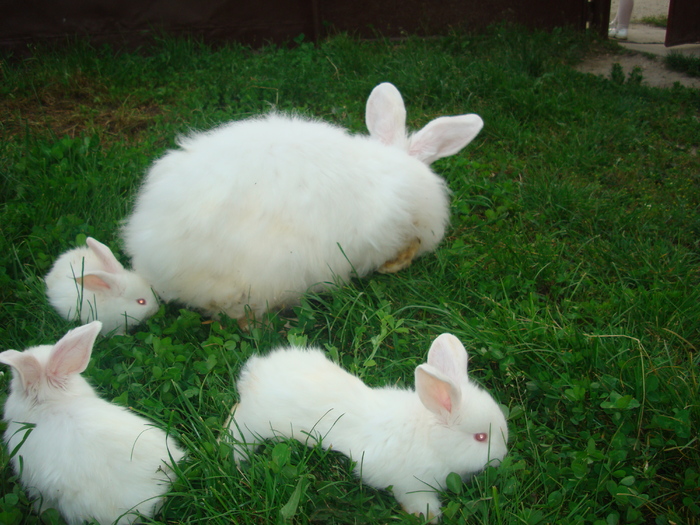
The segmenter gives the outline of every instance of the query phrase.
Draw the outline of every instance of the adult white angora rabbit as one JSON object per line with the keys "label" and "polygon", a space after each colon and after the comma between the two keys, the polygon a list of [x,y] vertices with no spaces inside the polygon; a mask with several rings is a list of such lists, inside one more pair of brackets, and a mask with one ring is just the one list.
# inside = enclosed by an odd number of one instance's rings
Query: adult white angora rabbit
{"label": "adult white angora rabbit", "polygon": [[47,508],[56,508],[70,525],[79,525],[94,518],[100,525],[129,524],[137,519],[136,512],[151,518],[158,509],[174,475],[171,465],[181,459],[184,453],[174,441],[149,421],[124,408],[100,399],[81,374],[88,364],[95,339],[100,331],[101,322],[95,321],[70,331],[56,344],[32,347],[22,352],[7,350],[0,354],[0,362],[12,367],[11,389],[4,408],[4,419],[8,425],[3,437],[9,452],[16,452],[11,459],[14,469],[39,512]]}
{"label": "adult white angora rabbit", "polygon": [[440,515],[440,503],[435,489],[444,488],[447,475],[454,471],[465,478],[489,465],[498,465],[507,451],[508,430],[504,414],[492,397],[469,379],[467,373],[468,353],[454,335],[444,333],[433,341],[426,363],[415,368],[415,391],[391,386],[371,388],[326,358],[320,349],[282,348],[265,355],[250,358],[242,370],[237,385],[240,402],[233,408],[228,428],[233,437],[236,461],[243,459],[262,441],[271,438],[294,438],[313,446],[319,438],[323,447],[341,452],[357,462],[356,471],[367,484],[380,489],[391,486],[395,497],[407,512],[428,516],[436,522]]}
{"label": "adult white angora rabbit", "polygon": [[477,114],[437,118],[416,134],[406,134],[404,103],[396,87],[387,83],[375,87],[367,102],[366,120],[371,136],[352,135],[342,128],[318,120],[276,113],[229,123],[179,140],[179,149],[169,151],[152,165],[137,196],[133,212],[122,227],[126,251],[132,259],[134,269],[148,281],[163,300],[178,300],[212,315],[223,312],[245,324],[247,317],[296,303],[304,291],[325,289],[338,279],[346,282],[352,275],[363,276],[373,271],[394,272],[408,266],[413,258],[436,248],[444,234],[449,214],[448,190],[443,179],[429,169],[430,162],[457,153],[476,136],[484,124]]}
{"label": "adult white angora rabbit", "polygon": [[109,333],[123,334],[127,328],[138,324],[143,320],[153,315],[158,309],[158,302],[150,286],[142,277],[131,271],[126,270],[116,258],[108,247],[93,238],[87,237],[86,246],[75,248],[64,253],[58,258],[45,278],[47,297],[50,303],[64,319],[71,320],[80,319],[83,324],[93,320],[101,320],[103,336]]}

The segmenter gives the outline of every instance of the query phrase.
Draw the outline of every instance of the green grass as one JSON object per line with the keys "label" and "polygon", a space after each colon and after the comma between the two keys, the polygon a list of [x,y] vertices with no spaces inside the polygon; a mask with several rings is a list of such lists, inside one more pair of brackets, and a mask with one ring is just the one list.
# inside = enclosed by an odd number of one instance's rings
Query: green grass
{"label": "green grass", "polygon": [[700,77],[700,57],[687,55],[680,52],[670,52],[664,59],[665,64],[672,70],[679,71],[693,77]]}
{"label": "green grass", "polygon": [[[509,455],[499,469],[489,469],[443,495],[445,523],[531,524],[700,523],[699,367],[700,333],[700,92],[677,86],[671,89],[648,88],[636,78],[608,79],[577,73],[569,66],[602,44],[568,32],[529,33],[514,27],[492,27],[483,35],[458,34],[427,40],[358,42],[345,36],[290,49],[271,47],[255,52],[236,46],[209,47],[192,41],[165,39],[131,53],[75,42],[59,50],[37,48],[29,60],[3,60],[0,76],[0,349],[54,343],[70,327],[46,303],[41,279],[57,255],[90,234],[119,250],[118,227],[150,162],[174,144],[177,134],[276,108],[301,110],[363,133],[364,102],[372,87],[383,80],[397,84],[407,102],[410,127],[418,128],[437,115],[476,112],[484,118],[485,129],[463,153],[435,164],[453,191],[451,228],[439,249],[396,275],[373,275],[329,293],[307,298],[292,312],[272,318],[270,329],[241,333],[234,321],[211,322],[174,304],[166,305],[134,334],[98,340],[87,376],[103,396],[169,426],[189,452],[177,483],[156,523],[421,523],[403,513],[390,494],[361,485],[343,456],[290,442],[266,445],[244,469],[233,464],[228,443],[217,441],[236,395],[234,380],[247,356],[289,342],[319,345],[371,385],[412,384],[413,368],[424,359],[431,340],[445,330],[456,334],[470,350],[470,374],[507,407],[511,437]],[[35,516],[2,451],[0,458],[0,523],[14,524],[62,523],[54,512]],[[10,374],[0,375],[0,402],[4,402]]]}
{"label": "green grass", "polygon": [[662,28],[666,28],[668,23],[668,15],[658,15],[656,16],[651,16],[643,17],[640,21],[644,24]]}

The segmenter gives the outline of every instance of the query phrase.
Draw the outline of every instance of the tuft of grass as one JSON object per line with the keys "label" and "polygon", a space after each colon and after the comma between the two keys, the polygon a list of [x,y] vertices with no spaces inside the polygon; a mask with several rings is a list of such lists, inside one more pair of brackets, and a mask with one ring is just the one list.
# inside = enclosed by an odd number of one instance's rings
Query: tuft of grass
{"label": "tuft of grass", "polygon": [[693,77],[700,77],[700,57],[687,55],[677,51],[673,51],[664,57],[664,63],[672,70],[681,72]]}
{"label": "tuft of grass", "polygon": [[[235,380],[246,358],[284,344],[315,345],[368,384],[412,386],[414,367],[423,361],[431,341],[442,332],[455,333],[470,350],[470,374],[504,406],[510,426],[510,451],[500,468],[489,468],[463,483],[451,476],[443,494],[444,523],[534,524],[695,523],[700,519],[697,491],[700,480],[700,383],[700,212],[700,92],[686,88],[658,89],[642,85],[639,72],[607,79],[580,74],[568,67],[601,43],[584,34],[530,32],[514,26],[493,26],[481,34],[454,33],[441,38],[359,41],[342,34],[314,45],[300,39],[294,49],[272,46],[257,51],[234,45],[208,46],[194,40],[162,38],[133,53],[76,41],[57,49],[37,47],[28,60],[2,59],[0,92],[0,350],[55,342],[71,327],[46,304],[42,278],[60,253],[90,234],[112,246],[123,261],[117,227],[127,214],[146,168],[183,133],[277,108],[312,115],[364,133],[364,103],[374,84],[392,81],[403,93],[412,130],[440,115],[476,112],[485,120],[485,129],[464,152],[433,165],[452,189],[451,226],[440,248],[396,275],[376,275],[342,284],[330,293],[306,295],[298,307],[270,316],[269,325],[243,334],[232,319],[209,320],[176,304],[166,304],[134,333],[98,340],[86,376],[105,398],[129,407],[169,430],[189,452],[160,515],[149,523],[423,523],[403,512],[388,492],[371,489],[354,477],[350,460],[338,454],[294,442],[267,443],[243,465],[235,465],[222,430],[237,396]],[[2,447],[0,454],[0,521],[12,525],[63,522],[55,510],[35,515]],[[0,403],[5,402],[10,373],[0,368]]]}
{"label": "tuft of grass", "polygon": [[650,25],[655,27],[666,28],[668,23],[668,15],[659,15],[657,16],[647,16],[642,18],[641,21],[643,24]]}

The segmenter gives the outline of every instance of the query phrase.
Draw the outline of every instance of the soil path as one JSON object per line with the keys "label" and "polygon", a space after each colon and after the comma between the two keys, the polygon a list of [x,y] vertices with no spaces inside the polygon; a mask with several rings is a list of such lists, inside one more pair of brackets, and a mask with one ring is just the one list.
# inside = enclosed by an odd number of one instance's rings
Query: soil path
{"label": "soil path", "polygon": [[[679,52],[691,54],[700,57],[700,45],[688,45],[666,48],[663,44],[665,37],[665,29],[642,24],[641,20],[648,17],[664,17],[668,15],[669,0],[635,0],[628,40],[618,42],[625,48],[625,52],[620,54],[610,54],[591,57],[576,67],[578,71],[604,76],[609,79],[614,64],[620,64],[626,79],[635,68],[640,68],[644,83],[651,86],[664,88],[671,87],[677,82],[691,88],[700,89],[700,78],[695,78],[667,69],[664,63],[663,57],[670,52]],[[611,7],[611,19],[615,18],[619,0],[612,0]]]}

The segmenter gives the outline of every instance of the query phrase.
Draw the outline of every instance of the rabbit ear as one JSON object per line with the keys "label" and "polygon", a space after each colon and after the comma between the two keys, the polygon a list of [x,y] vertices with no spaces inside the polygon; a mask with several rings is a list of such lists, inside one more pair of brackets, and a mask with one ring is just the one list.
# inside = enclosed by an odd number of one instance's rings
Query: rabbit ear
{"label": "rabbit ear", "polygon": [[461,402],[461,391],[458,385],[454,383],[451,379],[432,366],[427,364],[422,364],[417,367],[415,372],[416,390],[420,399],[424,406],[434,413],[446,418],[458,410]]}
{"label": "rabbit ear", "polygon": [[397,88],[392,83],[382,83],[375,87],[368,98],[366,108],[366,124],[371,136],[386,145],[404,145],[406,138],[406,112],[403,100]]}
{"label": "rabbit ear", "polygon": [[118,273],[125,270],[119,261],[115,257],[109,248],[92,237],[88,237],[86,241],[88,246],[99,259],[105,271],[111,273]]}
{"label": "rabbit ear", "polygon": [[102,327],[102,322],[94,321],[86,325],[81,326],[70,331],[60,340],[56,344],[52,349],[46,369],[47,378],[60,381],[73,374],[78,374],[84,371],[87,367],[95,340]]}
{"label": "rabbit ear", "polygon": [[483,120],[476,114],[448,117],[440,117],[430,122],[422,129],[409,138],[409,155],[417,158],[428,165],[441,158],[457,153],[475,138],[483,127]]}
{"label": "rabbit ear", "polygon": [[118,277],[110,273],[102,271],[92,271],[94,272],[89,272],[80,277],[76,277],[75,281],[86,289],[95,292],[104,292],[110,290],[120,290],[121,281]]}
{"label": "rabbit ear", "polygon": [[38,360],[33,355],[13,350],[8,350],[0,353],[0,363],[8,365],[17,371],[22,384],[25,389],[37,383],[42,375],[42,367]]}
{"label": "rabbit ear", "polygon": [[467,378],[468,360],[468,355],[464,347],[458,338],[453,335],[445,332],[435,339],[430,348],[428,355],[427,363],[448,377],[456,384],[458,384]]}

